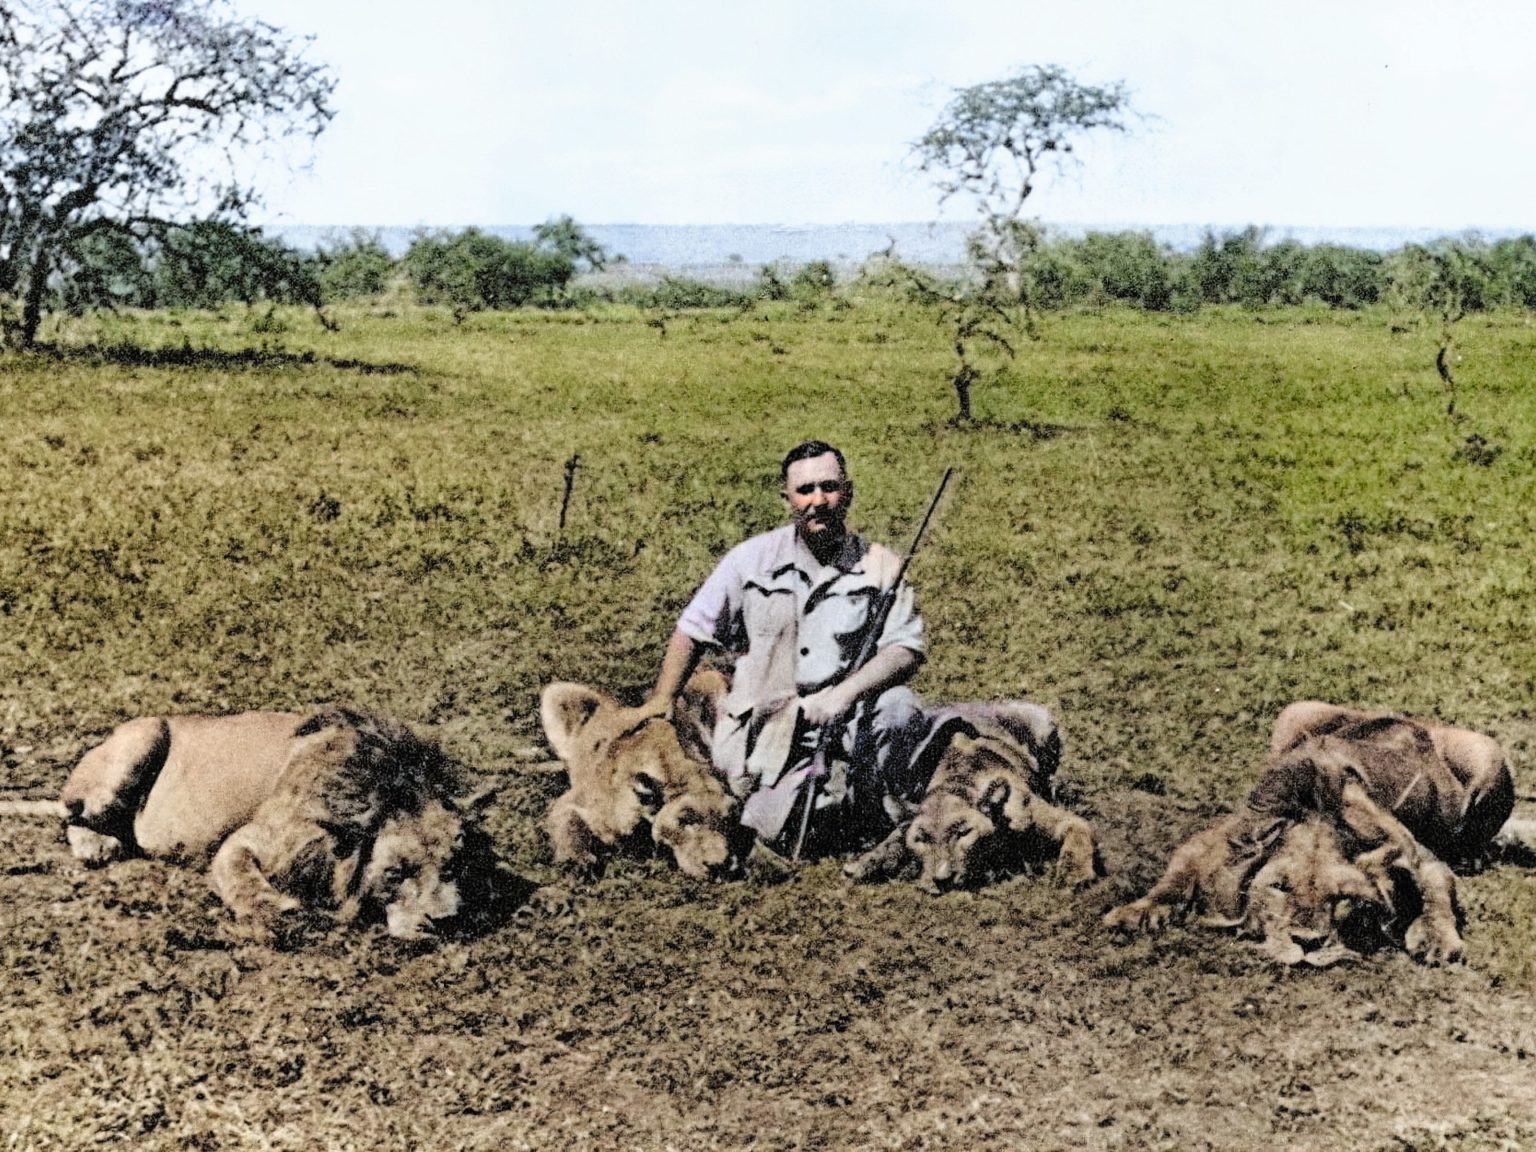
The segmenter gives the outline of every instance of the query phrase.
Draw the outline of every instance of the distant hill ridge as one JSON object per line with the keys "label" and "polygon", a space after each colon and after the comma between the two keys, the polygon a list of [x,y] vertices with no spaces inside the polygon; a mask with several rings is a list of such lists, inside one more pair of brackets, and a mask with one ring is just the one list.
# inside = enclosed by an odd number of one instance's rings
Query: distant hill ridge
{"label": "distant hill ridge", "polygon": [[[952,265],[964,262],[964,238],[974,225],[957,222],[928,223],[764,225],[681,225],[583,224],[584,229],[611,253],[622,254],[633,266],[684,269],[738,264],[750,268],[781,261],[793,265],[821,259],[840,266],[856,266],[893,244],[900,259],[922,265]],[[1388,252],[1408,243],[1425,243],[1444,236],[1467,234],[1431,228],[1297,227],[1276,225],[1264,230],[1268,244],[1289,238],[1308,246],[1326,243]],[[1052,235],[1080,236],[1088,232],[1144,231],[1178,251],[1194,250],[1208,229],[1219,234],[1240,231],[1244,225],[1163,225],[1046,223]],[[267,231],[302,249],[312,249],[330,239],[346,236],[353,226],[269,225]],[[419,229],[399,226],[363,227],[378,234],[393,255],[402,255]],[[530,226],[478,225],[485,232],[517,241],[533,238]],[[1489,240],[1518,236],[1521,230],[1486,230],[1476,233]]]}

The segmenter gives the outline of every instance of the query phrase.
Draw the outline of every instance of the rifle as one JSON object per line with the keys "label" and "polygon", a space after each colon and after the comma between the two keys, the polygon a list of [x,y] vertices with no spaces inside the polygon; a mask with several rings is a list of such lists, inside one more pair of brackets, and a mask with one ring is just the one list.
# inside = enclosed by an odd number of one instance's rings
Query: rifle
{"label": "rifle", "polygon": [[[947,467],[890,587],[879,597],[871,613],[866,633],[856,657],[844,677],[852,675],[871,659],[906,572],[918,549],[931,519],[955,470],[952,466]],[[827,773],[826,758],[830,744],[846,717],[846,713],[822,726],[812,758],[809,786],[806,791],[801,821],[791,859],[797,863],[800,859],[822,782]]]}

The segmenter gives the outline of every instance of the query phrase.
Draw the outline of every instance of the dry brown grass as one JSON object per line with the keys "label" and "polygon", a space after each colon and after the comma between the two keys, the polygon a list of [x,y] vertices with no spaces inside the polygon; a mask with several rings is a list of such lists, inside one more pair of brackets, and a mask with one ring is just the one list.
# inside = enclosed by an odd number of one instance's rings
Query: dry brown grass
{"label": "dry brown grass", "polygon": [[[1305,696],[1408,708],[1493,732],[1511,749],[1524,782],[1536,727],[1531,545],[1536,518],[1536,360],[1523,319],[1493,319],[1463,333],[1464,424],[1446,421],[1425,349],[1370,318],[1236,313],[1178,319],[1116,314],[1060,318],[1009,381],[978,393],[979,427],[952,429],[939,333],[872,302],[849,309],[671,317],[664,336],[634,313],[539,317],[351,316],[335,336],[298,318],[264,355],[188,356],[180,347],[243,347],[248,318],[141,316],[64,336],[171,348],[167,356],[90,355],[0,363],[5,491],[0,540],[0,788],[30,796],[56,789],[77,752],[127,715],[351,700],[439,727],[449,750],[503,783],[489,826],[501,853],[531,879],[551,878],[536,821],[563,782],[521,771],[537,757],[536,690],[556,677],[614,686],[649,679],[677,609],[724,546],[779,519],[772,481],[781,449],[814,432],[847,449],[861,489],[854,517],[877,537],[902,542],[945,463],[962,476],[916,569],[935,648],[919,686],[933,699],[1027,693],[1062,714],[1068,745],[1063,771],[1103,841],[1109,878],[1076,896],[1038,876],[933,900],[907,885],[848,890],[827,861],[782,884],[694,885],[655,861],[623,859],[577,898],[573,915],[517,921],[481,939],[421,951],[361,932],[288,953],[243,943],[197,874],[141,861],[87,874],[45,825],[0,824],[0,1134],[7,1149],[78,1148],[118,1139],[140,1148],[1498,1148],[1536,1145],[1536,876],[1520,861],[1462,878],[1469,964],[1438,971],[1385,955],[1324,973],[1274,969],[1241,942],[1191,928],[1126,942],[1099,929],[1099,913],[1153,880],[1174,843],[1238,795],[1258,769],[1268,723],[1283,702]],[[583,458],[567,532],[556,533],[564,461]],[[1473,433],[1500,452],[1463,452]]]}

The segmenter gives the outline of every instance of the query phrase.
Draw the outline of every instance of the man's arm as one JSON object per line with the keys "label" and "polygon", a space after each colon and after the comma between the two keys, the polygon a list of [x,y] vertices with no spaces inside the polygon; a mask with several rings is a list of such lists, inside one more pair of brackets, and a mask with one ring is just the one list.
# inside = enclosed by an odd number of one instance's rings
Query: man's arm
{"label": "man's arm", "polygon": [[649,695],[638,711],[645,716],[664,716],[669,713],[673,704],[698,662],[701,645],[680,629],[676,629],[668,642],[656,682]]}
{"label": "man's arm", "polygon": [[820,725],[832,722],[850,711],[861,698],[877,696],[887,689],[910,679],[922,662],[922,654],[901,645],[891,645],[879,651],[867,662],[841,681],[801,699],[802,714],[808,723]]}

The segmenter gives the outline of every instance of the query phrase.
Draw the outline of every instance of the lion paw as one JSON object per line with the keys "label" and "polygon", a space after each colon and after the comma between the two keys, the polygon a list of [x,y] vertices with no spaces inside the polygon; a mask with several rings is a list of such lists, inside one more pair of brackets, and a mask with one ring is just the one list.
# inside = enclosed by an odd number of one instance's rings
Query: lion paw
{"label": "lion paw", "polygon": [[1102,922],[1106,927],[1127,932],[1149,931],[1154,932],[1161,930],[1168,922],[1170,911],[1167,906],[1154,903],[1144,898],[1110,910],[1104,915]]}
{"label": "lion paw", "polygon": [[1433,966],[1461,961],[1464,956],[1464,943],[1454,927],[1433,922],[1428,917],[1422,916],[1410,924],[1405,936],[1405,947],[1411,955],[1425,964]]}
{"label": "lion paw", "polygon": [[1056,866],[1056,873],[1060,881],[1076,890],[1082,890],[1100,878],[1100,873],[1093,856],[1084,857],[1063,854],[1059,859]]}
{"label": "lion paw", "polygon": [[748,873],[754,881],[771,884],[778,883],[792,878],[796,871],[795,863],[774,851],[760,840],[754,840],[746,858],[746,866]]}
{"label": "lion paw", "polygon": [[121,858],[124,853],[122,841],[115,837],[97,832],[81,825],[71,824],[66,827],[66,837],[73,857],[91,867],[99,867]]}
{"label": "lion paw", "polygon": [[1265,938],[1259,947],[1260,952],[1272,960],[1288,966],[1300,964],[1306,957],[1306,953],[1299,943],[1288,936],[1270,936]]}
{"label": "lion paw", "polygon": [[887,875],[890,870],[888,861],[876,849],[850,861],[843,866],[842,873],[849,882],[856,884],[873,882]]}
{"label": "lion paw", "polygon": [[248,907],[236,910],[236,922],[241,933],[253,941],[283,950],[298,948],[313,942],[330,927],[330,919],[290,895],[279,894],[271,898],[258,900]]}

